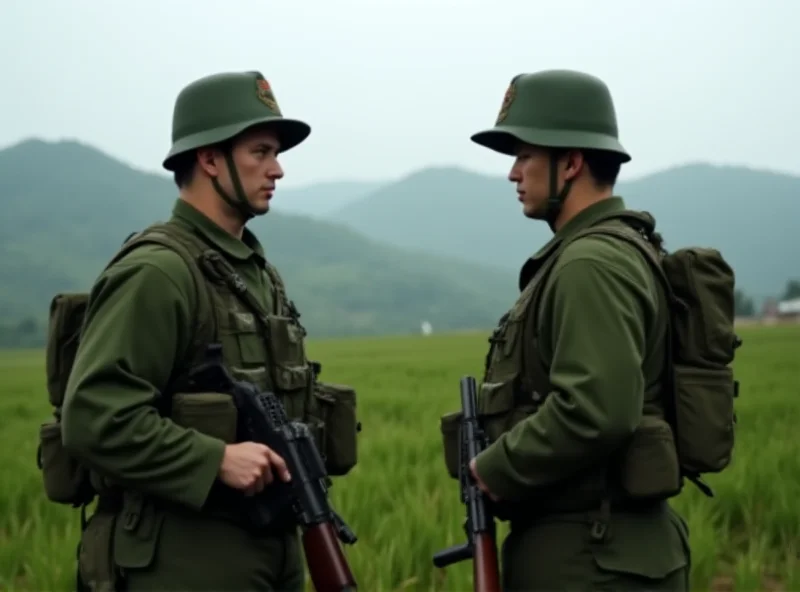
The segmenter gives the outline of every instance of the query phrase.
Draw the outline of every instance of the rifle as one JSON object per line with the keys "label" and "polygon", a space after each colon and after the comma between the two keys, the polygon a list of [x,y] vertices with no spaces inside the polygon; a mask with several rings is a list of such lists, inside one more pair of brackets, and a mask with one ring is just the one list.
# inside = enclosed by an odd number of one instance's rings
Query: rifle
{"label": "rifle", "polygon": [[460,498],[466,507],[466,516],[463,527],[468,541],[437,552],[433,557],[434,566],[441,568],[472,558],[473,562],[473,585],[475,592],[499,592],[500,588],[494,518],[490,512],[487,497],[478,487],[470,471],[469,464],[471,460],[486,448],[488,444],[477,418],[476,382],[473,377],[467,376],[460,379],[462,415],[459,432],[460,441],[459,454],[459,470]]}
{"label": "rifle", "polygon": [[354,544],[358,539],[350,528],[331,506],[327,496],[331,482],[310,431],[305,422],[289,421],[281,403],[272,392],[260,392],[252,383],[235,380],[222,364],[222,344],[210,344],[207,349],[205,362],[190,372],[189,384],[202,392],[211,389],[217,392],[230,393],[239,412],[238,440],[261,443],[269,447],[283,458],[291,475],[291,481],[287,483],[276,479],[255,496],[243,498],[250,521],[257,526],[264,526],[277,518],[289,506],[302,530],[303,546],[310,577],[317,592],[351,592],[357,590],[357,585],[337,539],[346,544]]}

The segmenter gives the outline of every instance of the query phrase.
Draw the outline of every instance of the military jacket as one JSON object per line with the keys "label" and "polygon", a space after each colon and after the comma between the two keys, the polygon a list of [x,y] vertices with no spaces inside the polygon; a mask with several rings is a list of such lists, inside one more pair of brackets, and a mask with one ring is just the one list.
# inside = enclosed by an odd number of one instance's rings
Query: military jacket
{"label": "military jacket", "polygon": [[80,461],[99,472],[110,482],[196,511],[204,509],[217,479],[225,444],[237,441],[237,414],[231,397],[218,393],[180,393],[189,370],[202,361],[208,343],[221,343],[224,365],[234,377],[274,391],[281,398],[288,416],[309,423],[331,474],[344,475],[355,463],[355,392],[347,386],[328,385],[317,381],[314,366],[307,358],[304,343],[305,330],[276,270],[266,261],[262,247],[247,228],[240,240],[231,236],[183,200],[177,200],[170,220],[131,239],[97,280],[90,294],[81,341],[66,391],[62,422],[64,445]]}
{"label": "military jacket", "polygon": [[[595,235],[574,239],[603,216],[626,209],[623,200],[615,196],[587,208],[563,226],[543,248],[524,264],[520,276],[521,295],[492,335],[485,376],[478,395],[478,406],[491,446],[476,458],[477,472],[490,490],[503,500],[536,506],[541,510],[587,510],[608,494],[609,476],[614,474],[613,459],[619,457],[647,413],[663,418],[663,405],[659,399],[665,356],[663,344],[668,322],[666,300],[644,256],[633,246],[609,236]],[[661,422],[657,438],[670,429]]]}

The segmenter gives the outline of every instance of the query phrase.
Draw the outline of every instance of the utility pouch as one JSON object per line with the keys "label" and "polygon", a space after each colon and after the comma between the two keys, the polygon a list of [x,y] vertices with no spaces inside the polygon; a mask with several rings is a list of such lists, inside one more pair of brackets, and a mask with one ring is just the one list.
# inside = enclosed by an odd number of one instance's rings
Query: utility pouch
{"label": "utility pouch", "polygon": [[238,412],[232,397],[226,393],[206,392],[198,393],[176,393],[172,399],[172,409],[170,417],[176,424],[186,428],[192,429],[230,444],[236,443],[237,431]]}
{"label": "utility pouch", "polygon": [[455,411],[443,415],[440,419],[440,429],[442,436],[443,449],[445,466],[450,477],[454,479],[459,479],[460,441],[460,425],[463,415],[462,411]]}
{"label": "utility pouch", "polygon": [[344,476],[357,464],[357,434],[362,427],[357,420],[356,406],[357,396],[355,391],[351,386],[315,381],[313,389],[314,399],[316,403],[311,415],[316,415],[322,422],[322,447],[319,452],[325,457],[326,469],[329,474],[335,476]]}
{"label": "utility pouch", "polygon": [[85,590],[92,592],[114,592],[118,591],[119,572],[114,561],[114,550],[113,545],[115,525],[118,516],[114,513],[105,511],[96,511],[89,519],[86,527],[81,534],[78,556],[78,575]]}
{"label": "utility pouch", "polygon": [[150,566],[155,559],[166,514],[163,510],[158,508],[155,502],[136,492],[125,492],[118,523],[114,536],[113,543],[115,564],[123,570],[143,569]]}
{"label": "utility pouch", "polygon": [[94,494],[90,481],[89,471],[63,448],[61,424],[58,420],[51,420],[40,425],[39,434],[39,444],[37,452],[37,462],[42,474],[46,496],[53,502],[77,506],[90,502]]}
{"label": "utility pouch", "polygon": [[680,493],[682,481],[675,442],[671,428],[665,420],[645,414],[623,453],[620,476],[621,487],[633,499],[652,500],[666,499]]}
{"label": "utility pouch", "polygon": [[735,441],[735,417],[734,402],[737,395],[738,384],[734,379],[733,370],[729,367],[705,368],[679,364],[675,364],[673,368],[675,380],[675,392],[677,429],[677,442],[684,470],[690,473],[719,472],[728,466],[732,458]]}

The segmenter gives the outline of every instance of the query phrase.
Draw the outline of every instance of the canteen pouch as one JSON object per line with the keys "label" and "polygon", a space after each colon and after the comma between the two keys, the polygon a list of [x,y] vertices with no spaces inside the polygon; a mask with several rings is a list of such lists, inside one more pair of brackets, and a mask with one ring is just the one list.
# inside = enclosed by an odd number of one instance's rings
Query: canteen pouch
{"label": "canteen pouch", "polygon": [[624,492],[632,498],[652,500],[669,498],[679,493],[681,486],[681,478],[680,467],[672,431],[668,423],[659,417],[644,415],[623,453],[620,471],[620,483]]}
{"label": "canteen pouch", "polygon": [[62,405],[66,388],[79,344],[80,336],[89,297],[88,293],[63,293],[55,296],[52,300],[50,306],[48,333],[45,355],[46,381],[50,404],[59,409]]}
{"label": "canteen pouch", "polygon": [[37,451],[37,464],[42,473],[43,482],[46,495],[51,501],[58,503],[78,506],[90,502],[94,494],[90,481],[89,471],[66,451],[62,443],[62,434],[61,423],[56,419],[41,424],[39,431],[39,443]]}
{"label": "canteen pouch", "polygon": [[81,534],[78,552],[78,575],[82,585],[81,589],[93,592],[113,592],[119,589],[119,572],[114,560],[114,533],[118,515],[110,511],[98,510],[89,519],[86,527]]}
{"label": "canteen pouch", "polygon": [[357,419],[357,395],[353,388],[346,385],[315,381],[313,389],[314,403],[310,418],[318,420],[316,430],[313,429],[314,424],[308,426],[317,432],[317,446],[324,459],[328,474],[335,476],[345,476],[357,463],[357,433],[362,429]]}
{"label": "canteen pouch", "polygon": [[450,477],[454,479],[459,479],[460,462],[460,426],[463,416],[462,411],[454,411],[441,416],[440,421],[440,429],[442,436],[443,449],[445,466]]}
{"label": "canteen pouch", "polygon": [[188,429],[193,429],[204,434],[218,439],[228,444],[236,443],[237,433],[238,411],[231,396],[224,393],[211,392],[185,393],[181,392],[175,394],[172,399],[172,408],[170,416],[174,423]]}

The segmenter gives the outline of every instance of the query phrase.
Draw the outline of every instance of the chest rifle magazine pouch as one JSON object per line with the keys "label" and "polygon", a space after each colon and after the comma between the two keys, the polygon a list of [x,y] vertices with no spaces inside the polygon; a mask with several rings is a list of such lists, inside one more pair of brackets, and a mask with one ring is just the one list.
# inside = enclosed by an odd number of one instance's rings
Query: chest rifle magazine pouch
{"label": "chest rifle magazine pouch", "polygon": [[[302,329],[289,317],[274,315],[269,315],[268,324],[269,363],[273,365],[273,376],[276,393],[281,399],[289,418],[299,420],[309,415],[305,407],[312,381],[312,371],[305,357]],[[309,428],[316,433],[320,426],[310,423]]]}

